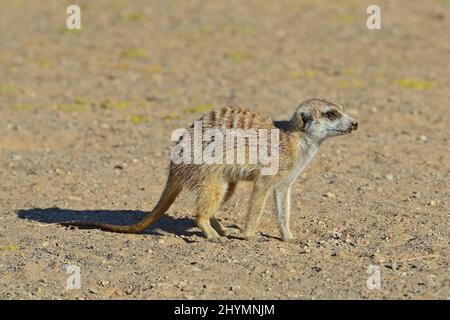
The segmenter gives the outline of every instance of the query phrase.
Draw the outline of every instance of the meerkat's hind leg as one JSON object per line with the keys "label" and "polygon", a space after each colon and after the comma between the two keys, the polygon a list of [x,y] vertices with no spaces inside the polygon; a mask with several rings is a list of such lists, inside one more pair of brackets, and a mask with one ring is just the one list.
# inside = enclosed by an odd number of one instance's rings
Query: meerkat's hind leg
{"label": "meerkat's hind leg", "polygon": [[222,203],[223,201],[223,205],[224,204],[231,198],[235,191],[236,190],[237,182],[231,182],[229,183],[228,183],[226,191]]}
{"label": "meerkat's hind leg", "polygon": [[[214,214],[210,219],[210,222],[213,228],[222,236],[228,236],[235,235],[239,234],[240,230],[239,228],[233,227],[226,227],[222,224],[218,220]],[[236,190],[237,182],[230,182],[227,186],[225,194],[222,201],[222,205],[226,203],[232,196]]]}
{"label": "meerkat's hind leg", "polygon": [[198,210],[196,219],[198,227],[203,231],[208,241],[221,242],[227,240],[213,228],[211,224],[212,221],[217,221],[214,216],[219,207],[221,203],[225,193],[225,189],[226,185],[221,181],[213,178],[204,184],[205,187],[198,191]]}

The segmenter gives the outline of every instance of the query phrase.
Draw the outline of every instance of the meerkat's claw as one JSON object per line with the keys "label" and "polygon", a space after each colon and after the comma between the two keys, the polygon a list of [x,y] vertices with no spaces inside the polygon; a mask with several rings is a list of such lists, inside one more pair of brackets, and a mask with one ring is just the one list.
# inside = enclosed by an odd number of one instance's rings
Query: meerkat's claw
{"label": "meerkat's claw", "polygon": [[267,238],[263,236],[258,236],[260,237],[257,237],[256,241],[259,242],[267,242],[271,241]]}
{"label": "meerkat's claw", "polygon": [[294,238],[290,232],[288,233],[283,235],[283,241],[285,242],[289,242],[293,240]]}
{"label": "meerkat's claw", "polygon": [[226,237],[231,236],[235,236],[240,234],[240,229],[232,227],[227,227],[229,228],[224,228],[222,231],[222,235]]}

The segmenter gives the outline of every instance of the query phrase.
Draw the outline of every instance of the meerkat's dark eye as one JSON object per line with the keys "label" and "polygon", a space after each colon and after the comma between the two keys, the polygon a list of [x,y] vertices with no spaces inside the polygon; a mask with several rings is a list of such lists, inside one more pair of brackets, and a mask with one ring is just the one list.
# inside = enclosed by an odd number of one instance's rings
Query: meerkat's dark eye
{"label": "meerkat's dark eye", "polygon": [[328,119],[333,120],[337,118],[338,116],[337,112],[334,110],[329,110],[331,111],[327,111],[325,114],[325,115]]}

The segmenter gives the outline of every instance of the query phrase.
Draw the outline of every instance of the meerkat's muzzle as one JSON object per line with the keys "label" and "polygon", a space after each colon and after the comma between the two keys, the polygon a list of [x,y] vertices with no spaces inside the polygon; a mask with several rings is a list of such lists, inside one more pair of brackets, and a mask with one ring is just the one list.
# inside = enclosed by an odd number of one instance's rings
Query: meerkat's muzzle
{"label": "meerkat's muzzle", "polygon": [[354,131],[358,129],[358,122],[356,121],[352,121],[348,129],[344,131],[346,134],[350,134],[353,130]]}

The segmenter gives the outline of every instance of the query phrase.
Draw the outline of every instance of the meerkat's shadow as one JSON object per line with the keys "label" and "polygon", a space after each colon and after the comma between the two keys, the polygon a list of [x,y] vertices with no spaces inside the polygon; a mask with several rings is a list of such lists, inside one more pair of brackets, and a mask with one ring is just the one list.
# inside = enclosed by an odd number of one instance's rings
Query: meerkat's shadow
{"label": "meerkat's shadow", "polygon": [[[22,219],[33,220],[42,223],[55,224],[66,221],[93,221],[121,225],[126,225],[135,223],[141,220],[148,212],[136,210],[81,210],[63,209],[55,207],[53,208],[46,208],[22,209],[17,211],[17,216]],[[164,215],[152,226],[146,230],[140,233],[141,234],[163,235],[163,231],[181,236],[201,236],[201,231],[192,230],[196,225],[195,220],[188,218],[178,218],[168,215]]]}

